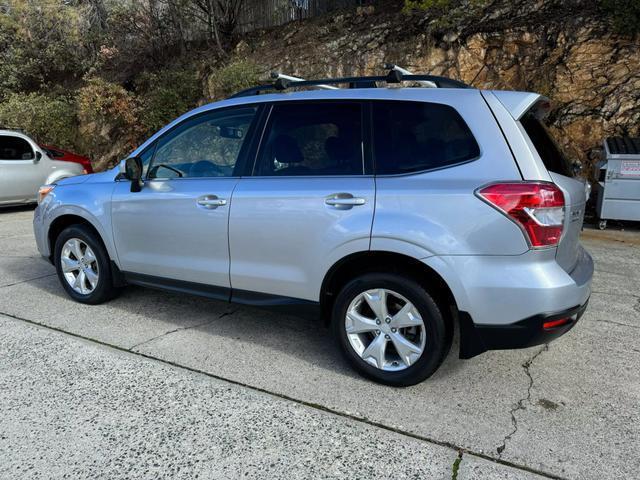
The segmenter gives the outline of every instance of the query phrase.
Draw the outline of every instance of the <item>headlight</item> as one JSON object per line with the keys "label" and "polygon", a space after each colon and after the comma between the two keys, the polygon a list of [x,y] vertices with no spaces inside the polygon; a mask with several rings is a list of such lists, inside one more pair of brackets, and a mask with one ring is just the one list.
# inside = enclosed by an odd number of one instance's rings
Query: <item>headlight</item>
{"label": "headlight", "polygon": [[55,188],[54,184],[50,185],[44,185],[39,188],[38,192],[38,196],[37,199],[39,205],[49,193]]}

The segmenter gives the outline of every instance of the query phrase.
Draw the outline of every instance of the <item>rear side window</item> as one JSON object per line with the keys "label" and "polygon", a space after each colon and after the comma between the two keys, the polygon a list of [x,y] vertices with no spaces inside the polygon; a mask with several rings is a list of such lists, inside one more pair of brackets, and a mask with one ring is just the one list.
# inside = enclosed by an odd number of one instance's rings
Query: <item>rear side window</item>
{"label": "rear side window", "polygon": [[13,136],[0,136],[0,160],[30,160],[34,159],[34,152],[29,143],[25,140],[21,138]]}
{"label": "rear side window", "polygon": [[548,131],[544,124],[536,116],[534,112],[529,112],[522,117],[521,123],[548,171],[561,174],[569,177],[573,176],[571,164]]}
{"label": "rear side window", "polygon": [[363,175],[362,130],[361,104],[355,103],[305,103],[276,104],[273,108],[263,146],[253,175],[264,176],[314,176],[337,175]]}
{"label": "rear side window", "polygon": [[374,153],[376,174],[400,174],[445,167],[474,159],[480,155],[479,146],[465,122],[455,109],[447,105],[421,102],[374,102],[373,107],[374,139]]}

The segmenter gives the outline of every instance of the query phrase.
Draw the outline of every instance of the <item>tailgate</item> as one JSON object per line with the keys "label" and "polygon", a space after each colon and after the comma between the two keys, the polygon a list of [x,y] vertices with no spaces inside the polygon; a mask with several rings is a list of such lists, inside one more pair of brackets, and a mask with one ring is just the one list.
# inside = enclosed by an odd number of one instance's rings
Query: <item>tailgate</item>
{"label": "tailgate", "polygon": [[574,268],[579,258],[579,238],[583,223],[586,203],[586,186],[585,182],[574,178],[570,178],[550,171],[549,173],[554,183],[563,191],[565,198],[565,222],[563,234],[557,248],[556,259],[559,265],[566,271],[570,273]]}
{"label": "tailgate", "polygon": [[[565,198],[565,216],[563,234],[557,247],[556,260],[565,271],[570,272],[574,269],[580,254],[579,238],[583,223],[587,196],[587,187],[585,181],[573,177],[573,171],[571,163],[545,126],[545,120],[550,110],[549,100],[539,95],[511,92],[493,92],[519,125],[519,132],[530,141],[520,146],[515,157],[525,164],[520,165],[524,180],[552,181],[563,191]],[[527,162],[535,164],[533,168],[525,168]],[[532,153],[533,157],[527,157],[528,150]]]}

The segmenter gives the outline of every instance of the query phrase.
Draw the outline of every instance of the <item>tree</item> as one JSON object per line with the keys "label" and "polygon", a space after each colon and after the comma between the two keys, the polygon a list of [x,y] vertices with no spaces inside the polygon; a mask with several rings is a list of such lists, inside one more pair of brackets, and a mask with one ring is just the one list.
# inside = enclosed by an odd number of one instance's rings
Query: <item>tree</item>
{"label": "tree", "polygon": [[242,7],[244,6],[246,0],[187,0],[190,2],[192,11],[194,16],[205,24],[209,41],[214,42],[220,53],[224,55],[226,51],[225,47],[235,32]]}

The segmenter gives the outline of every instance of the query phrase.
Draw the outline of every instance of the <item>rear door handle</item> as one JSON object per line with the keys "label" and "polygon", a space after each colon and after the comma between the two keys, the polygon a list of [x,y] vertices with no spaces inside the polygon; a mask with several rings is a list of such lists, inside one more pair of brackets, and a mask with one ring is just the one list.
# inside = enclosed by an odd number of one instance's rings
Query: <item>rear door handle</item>
{"label": "rear door handle", "polygon": [[349,209],[354,207],[352,206],[359,206],[363,205],[367,202],[364,198],[356,197],[349,193],[338,193],[328,196],[325,200],[325,204],[331,206],[335,207],[338,209]]}
{"label": "rear door handle", "polygon": [[208,209],[214,209],[223,206],[227,204],[227,200],[219,198],[215,195],[206,195],[197,199],[197,203],[198,205]]}

